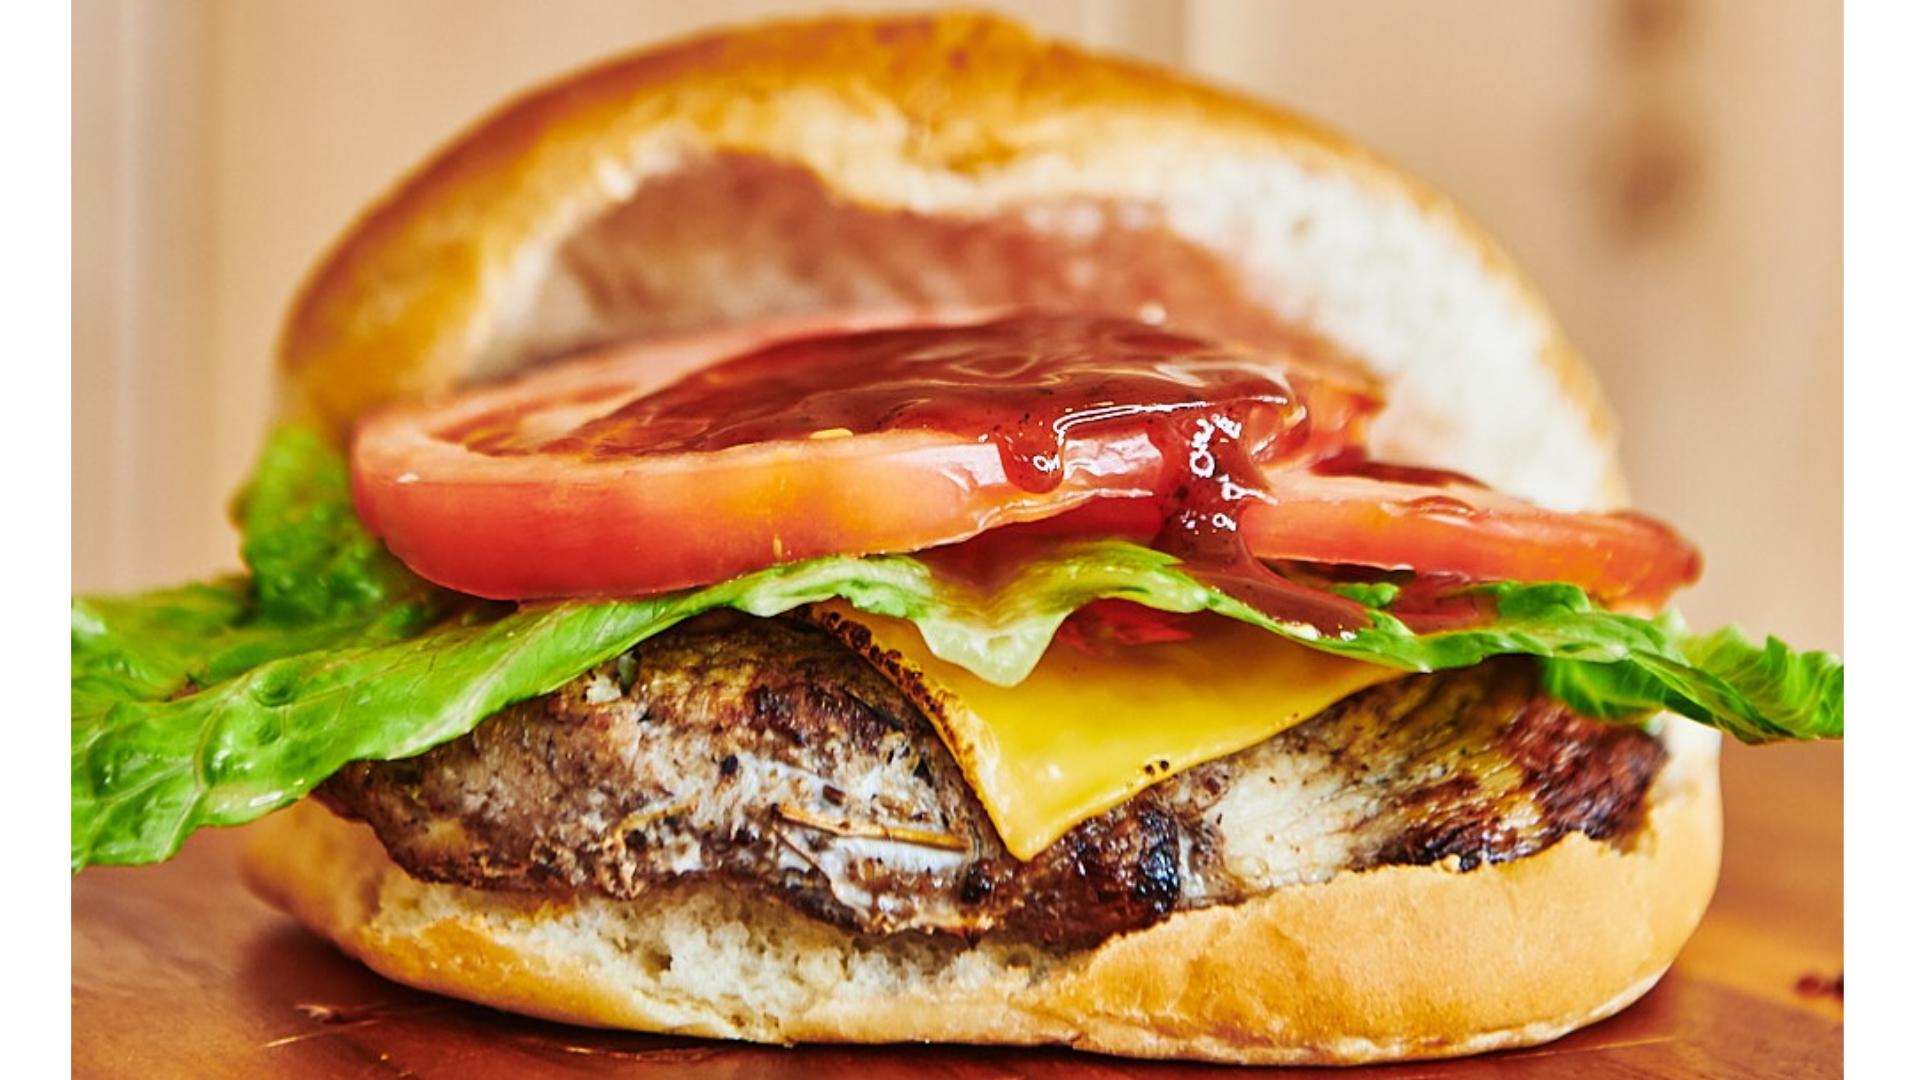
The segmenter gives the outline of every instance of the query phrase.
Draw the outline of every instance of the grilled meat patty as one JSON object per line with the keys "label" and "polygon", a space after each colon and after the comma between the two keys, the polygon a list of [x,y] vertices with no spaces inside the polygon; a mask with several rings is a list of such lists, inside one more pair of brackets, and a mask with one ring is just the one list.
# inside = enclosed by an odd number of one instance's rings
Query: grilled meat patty
{"label": "grilled meat patty", "polygon": [[1394,681],[1354,695],[1312,720],[1233,756],[1183,772],[1077,827],[1028,863],[1012,859],[930,723],[897,687],[831,635],[802,622],[715,613],[666,632],[550,695],[506,709],[465,737],[407,761],[355,763],[326,782],[318,794],[337,811],[369,822],[398,864],[417,877],[499,890],[590,891],[628,899],[660,883],[698,875],[761,891],[836,924],[871,933],[917,930],[976,936],[992,931],[1070,948],[1151,923],[1170,913],[1372,866],[1453,861],[1459,870],[1525,856],[1576,830],[1601,840],[1629,835],[1642,818],[1645,793],[1665,755],[1659,740],[1635,728],[1585,721],[1538,693],[1532,663],[1515,660]]}

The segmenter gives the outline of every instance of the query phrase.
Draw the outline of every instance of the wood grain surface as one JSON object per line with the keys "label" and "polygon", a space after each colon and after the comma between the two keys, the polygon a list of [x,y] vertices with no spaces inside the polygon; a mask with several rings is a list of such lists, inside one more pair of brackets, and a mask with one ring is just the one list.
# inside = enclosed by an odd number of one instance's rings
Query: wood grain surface
{"label": "wood grain surface", "polygon": [[[780,1049],[591,1031],[527,1020],[409,990],[375,976],[252,897],[239,881],[235,861],[243,836],[229,830],[196,836],[178,859],[156,868],[89,870],[74,880],[72,893],[73,1061],[76,1076],[153,1078],[226,1076],[486,1078],[591,1075],[622,1077],[802,1077],[909,1076],[1177,1077],[1222,1071],[1193,1065],[1135,1062],[1063,1052],[940,1047]],[[1342,1075],[1412,1077],[1820,1077],[1841,1075],[1842,1010],[1841,749],[1838,745],[1729,749],[1726,754],[1727,846],[1719,891],[1702,927],[1658,988],[1624,1014],[1548,1046],[1466,1060],[1357,1070]]]}

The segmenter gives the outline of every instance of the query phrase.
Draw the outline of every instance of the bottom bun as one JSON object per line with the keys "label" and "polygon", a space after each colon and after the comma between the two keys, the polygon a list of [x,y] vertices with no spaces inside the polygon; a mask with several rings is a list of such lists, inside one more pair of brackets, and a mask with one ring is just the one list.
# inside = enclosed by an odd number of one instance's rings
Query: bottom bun
{"label": "bottom bun", "polygon": [[1721,836],[1716,733],[1671,719],[1666,737],[1673,754],[1652,791],[1645,825],[1621,847],[1574,835],[1526,859],[1464,871],[1445,865],[1379,868],[1190,912],[1071,954],[991,940],[975,945],[923,935],[868,936],[842,930],[743,891],[709,883],[664,890],[635,901],[538,897],[416,881],[392,863],[370,830],[304,801],[262,825],[247,858],[255,890],[381,973],[403,983],[517,1012],[588,1025],[778,1043],[927,1041],[990,1044],[1057,1044],[1112,1054],[1254,1063],[1344,1063],[1460,1055],[1544,1042],[1621,1010],[1653,986],[1699,921],[1717,878]]}

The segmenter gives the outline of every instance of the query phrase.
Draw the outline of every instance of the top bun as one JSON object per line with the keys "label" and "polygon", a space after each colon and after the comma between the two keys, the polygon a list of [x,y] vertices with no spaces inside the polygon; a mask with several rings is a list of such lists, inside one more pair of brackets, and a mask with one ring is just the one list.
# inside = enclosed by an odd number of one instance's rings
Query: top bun
{"label": "top bun", "polygon": [[518,98],[435,155],[360,219],[314,272],[290,311],[279,346],[288,409],[339,428],[381,403],[508,371],[617,337],[648,337],[759,318],[864,309],[1023,305],[1165,315],[1170,324],[1259,347],[1325,346],[1356,359],[1385,383],[1388,408],[1373,431],[1376,456],[1456,469],[1556,508],[1606,508],[1623,498],[1610,421],[1590,374],[1512,263],[1446,200],[1314,122],[1141,64],[1087,54],[988,15],[949,15],[773,24],[699,37],[611,61]]}

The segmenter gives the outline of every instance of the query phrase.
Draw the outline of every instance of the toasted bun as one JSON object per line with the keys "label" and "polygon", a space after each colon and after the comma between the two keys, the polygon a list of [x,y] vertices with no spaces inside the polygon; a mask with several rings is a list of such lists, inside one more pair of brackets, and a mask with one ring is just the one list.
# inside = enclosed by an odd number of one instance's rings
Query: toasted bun
{"label": "toasted bun", "polygon": [[1374,433],[1380,456],[1460,469],[1512,492],[1567,509],[1611,505],[1622,497],[1610,421],[1591,378],[1533,292],[1496,248],[1441,198],[1345,140],[1299,117],[1141,65],[1079,52],[992,17],[967,15],[776,24],[681,42],[593,68],[511,103],[428,161],[349,230],[310,278],[286,321],[279,350],[288,408],[343,426],[375,404],[524,366],[595,342],[824,310],[1028,304],[1114,311],[1162,310],[1174,324],[1253,344],[1293,343],[1305,332],[1356,358],[1388,384],[1389,409]]}
{"label": "toasted bun", "polygon": [[769,1042],[933,1041],[1062,1045],[1115,1054],[1257,1063],[1343,1063],[1467,1054],[1549,1040],[1623,1008],[1652,986],[1692,931],[1712,892],[1721,849],[1716,734],[1678,721],[1669,733],[1673,756],[1655,790],[1645,825],[1624,849],[1573,836],[1532,857],[1464,872],[1440,866],[1382,868],[1187,913],[1065,956],[1001,943],[970,947],[917,935],[860,936],[799,915],[776,902],[713,885],[681,888],[625,903],[594,897],[560,901],[417,881],[393,864],[369,829],[304,802],[262,824],[249,853],[255,889],[382,973],[407,984],[515,1011],[584,1024]]}
{"label": "toasted bun", "polygon": [[[1170,323],[1251,344],[1318,349],[1355,359],[1385,383],[1389,407],[1373,436],[1378,455],[1462,470],[1552,506],[1605,507],[1622,497],[1609,422],[1590,376],[1510,262],[1442,199],[1331,133],[1295,116],[1132,63],[1087,55],[989,17],[961,16],[775,25],[692,40],[606,64],[514,102],[433,158],[348,231],[297,298],[280,343],[285,410],[342,429],[371,407],[544,361],[604,340],[819,313],[1026,305],[1165,314]],[[1718,868],[1719,825],[1713,735],[1705,734],[1664,769],[1644,831],[1623,849],[1574,837],[1518,862],[1461,872],[1442,867],[1379,869],[1177,916],[1070,957],[1000,945],[856,937],[726,889],[687,887],[628,904],[587,897],[566,904],[422,883],[397,870],[367,831],[302,805],[266,826],[251,865],[262,892],[392,978],[498,1006],[584,1023],[765,1040],[1054,1042],[1125,1054],[1289,1063],[1441,1056],[1542,1041],[1625,1006],[1657,980],[1700,917]]]}

